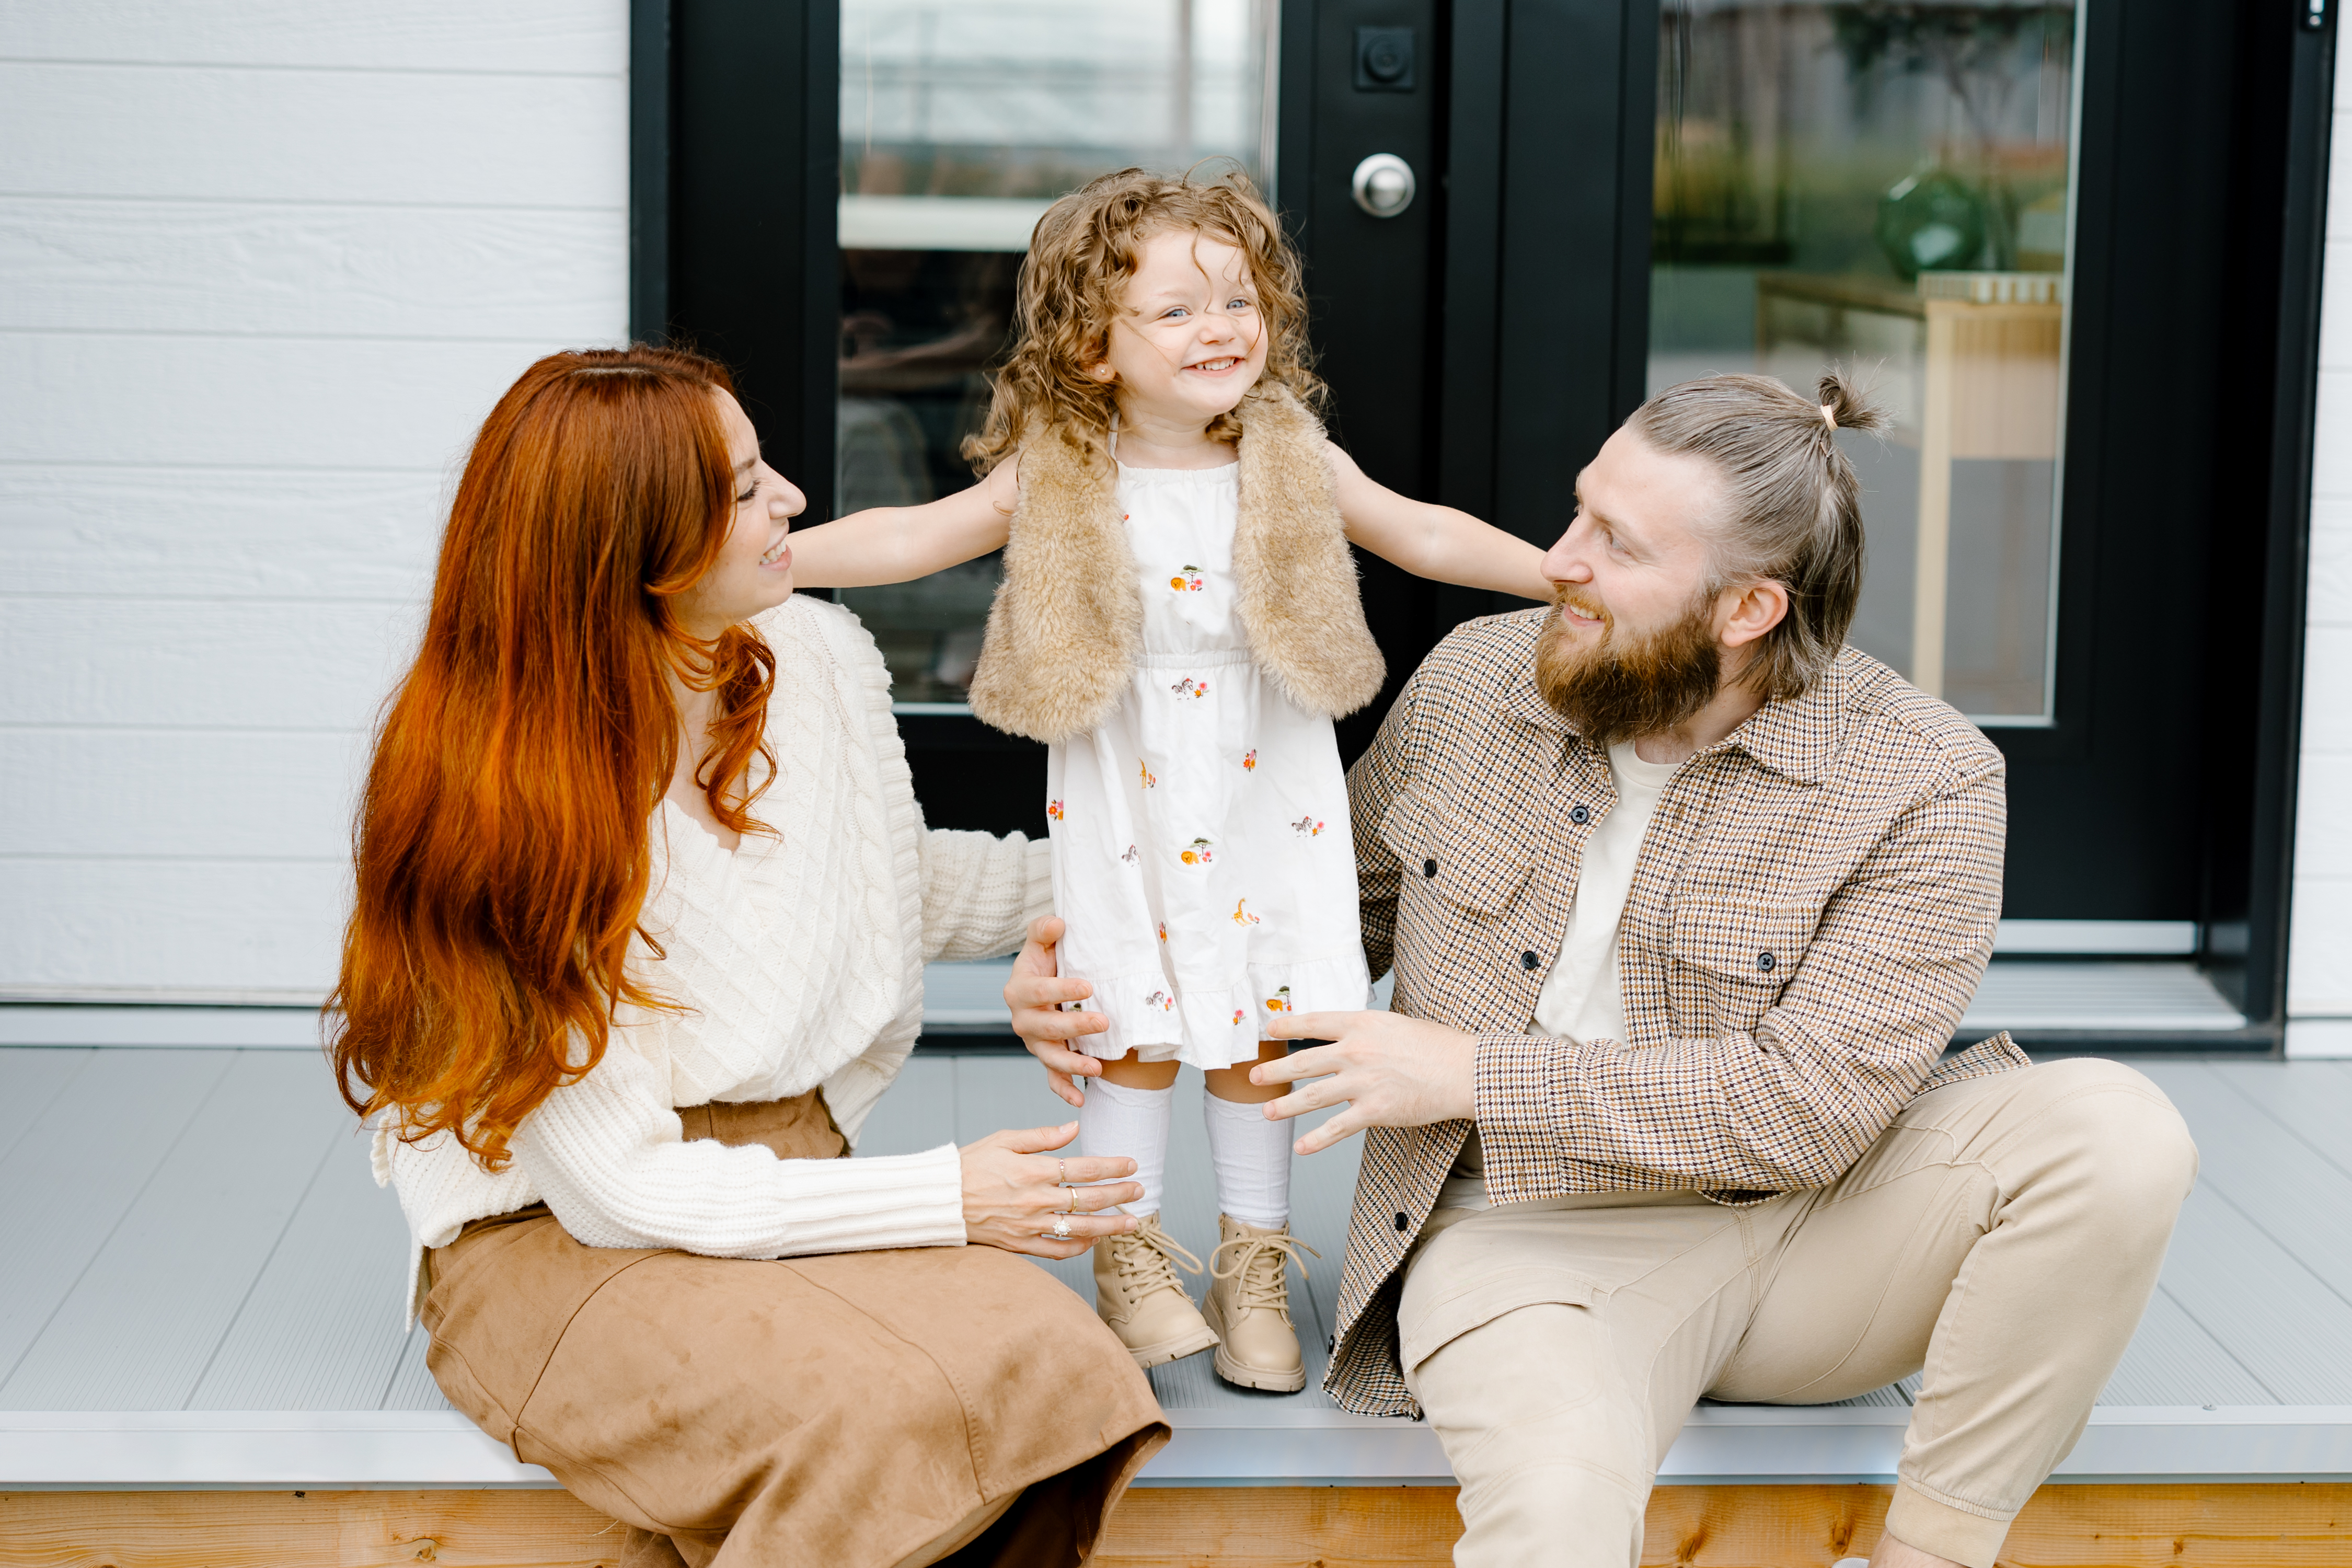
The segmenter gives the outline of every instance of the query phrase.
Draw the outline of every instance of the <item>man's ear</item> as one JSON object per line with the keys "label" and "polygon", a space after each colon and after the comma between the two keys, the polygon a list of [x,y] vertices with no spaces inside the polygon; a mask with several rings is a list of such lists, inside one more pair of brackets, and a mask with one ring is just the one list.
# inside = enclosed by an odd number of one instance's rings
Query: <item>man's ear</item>
{"label": "man's ear", "polygon": [[1765,579],[1736,590],[1726,590],[1729,611],[1718,633],[1726,648],[1738,648],[1761,638],[1784,619],[1789,610],[1789,589],[1779,581]]}

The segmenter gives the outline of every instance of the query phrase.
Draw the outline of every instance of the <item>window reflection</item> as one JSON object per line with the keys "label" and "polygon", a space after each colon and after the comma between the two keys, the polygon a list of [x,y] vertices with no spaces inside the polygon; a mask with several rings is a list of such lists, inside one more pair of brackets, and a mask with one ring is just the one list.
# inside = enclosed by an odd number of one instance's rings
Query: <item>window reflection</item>
{"label": "window reflection", "polygon": [[[837,511],[923,502],[973,482],[960,446],[981,426],[988,403],[985,371],[1003,347],[1012,321],[1014,277],[1032,226],[1051,201],[1097,174],[1133,165],[1178,173],[1210,158],[1230,160],[1271,184],[1271,0],[961,0],[953,4],[845,0],[842,16],[840,394],[835,495]],[[898,703],[961,703],[1001,565],[992,556],[909,584],[842,591],[882,646]]]}
{"label": "window reflection", "polygon": [[1764,4],[1740,0],[1669,0],[1663,5],[1649,373],[1652,389],[1717,370],[1760,370],[1806,390],[1831,363],[1857,374],[1897,419],[1890,439],[1843,437],[1864,484],[1872,568],[1852,640],[1977,718],[2006,724],[2048,722],[2071,206],[2076,7],[2045,4]]}

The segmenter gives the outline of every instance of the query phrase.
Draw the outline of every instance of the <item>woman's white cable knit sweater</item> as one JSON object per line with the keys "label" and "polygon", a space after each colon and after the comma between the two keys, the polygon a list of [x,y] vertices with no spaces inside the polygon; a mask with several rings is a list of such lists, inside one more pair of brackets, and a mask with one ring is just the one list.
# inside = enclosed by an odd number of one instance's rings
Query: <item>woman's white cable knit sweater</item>
{"label": "woman's white cable knit sweater", "polygon": [[920,1027],[924,962],[996,955],[1018,947],[1028,920],[1051,909],[1048,844],[923,827],[889,703],[888,676],[871,637],[847,610],[798,596],[753,622],[777,655],[767,730],[780,774],[753,809],[776,836],[748,835],[731,854],[686,814],[666,804],[652,819],[652,887],[642,922],[664,949],[659,960],[640,942],[632,963],[655,992],[683,1005],[677,1014],[625,1008],[602,1062],[580,1081],[557,1089],[516,1129],[509,1167],[491,1175],[446,1134],[412,1146],[379,1130],[373,1145],[377,1180],[395,1186],[411,1230],[411,1311],[418,1303],[416,1262],[425,1248],[447,1245],[467,1221],[544,1201],[570,1235],[593,1247],[675,1248],[711,1256],[759,1258],[872,1248],[962,1244],[960,1159],[951,1143],[919,1154],[854,1160],[779,1160],[763,1148],[685,1141],[676,1107],[792,1098],[821,1084],[835,1119],[854,1143],[867,1113],[904,1064]]}

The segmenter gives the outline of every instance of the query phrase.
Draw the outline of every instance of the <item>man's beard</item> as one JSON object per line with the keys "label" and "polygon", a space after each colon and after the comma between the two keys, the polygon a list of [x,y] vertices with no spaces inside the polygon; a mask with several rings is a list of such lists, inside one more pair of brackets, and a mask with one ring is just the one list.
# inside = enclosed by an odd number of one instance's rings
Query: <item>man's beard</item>
{"label": "man's beard", "polygon": [[[1722,650],[1712,626],[1712,596],[1701,595],[1676,622],[1643,637],[1631,637],[1578,584],[1560,584],[1555,590],[1554,607],[1538,647],[1535,678],[1539,693],[1591,742],[1604,747],[1642,735],[1671,730],[1688,720],[1715,697],[1721,684]],[[1574,647],[1561,620],[1562,604],[1601,622],[1601,636],[1587,647]]]}

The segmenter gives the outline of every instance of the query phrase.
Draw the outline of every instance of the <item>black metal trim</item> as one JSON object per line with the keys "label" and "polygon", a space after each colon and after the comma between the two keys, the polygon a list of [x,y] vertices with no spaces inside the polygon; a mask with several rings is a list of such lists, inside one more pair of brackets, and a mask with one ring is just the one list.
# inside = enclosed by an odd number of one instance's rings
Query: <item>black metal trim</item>
{"label": "black metal trim", "polygon": [[[667,340],[695,348],[728,364],[773,464],[808,495],[810,521],[826,519],[833,502],[837,327],[838,0],[671,0],[643,9],[667,13],[667,159],[637,210],[644,235],[662,234],[662,277],[633,279],[633,301]],[[633,147],[653,159],[662,121],[652,101],[656,71],[646,70],[644,112],[633,112]],[[653,15],[634,15],[648,49],[656,47]],[[658,223],[649,206],[656,191],[667,214]],[[648,237],[641,260],[657,249]]]}
{"label": "black metal trim", "polygon": [[[801,484],[809,500],[806,525],[832,518],[838,411],[838,353],[841,293],[838,232],[840,183],[839,112],[840,0],[810,0],[803,5],[804,68],[799,94],[803,156],[799,176],[803,231],[802,314],[808,345],[800,361],[801,441],[805,473]],[[822,478],[814,468],[822,459]]]}
{"label": "black metal trim", "polygon": [[660,342],[667,339],[670,235],[669,191],[672,141],[672,100],[671,0],[631,0],[630,30],[629,176],[629,335],[634,342]]}
{"label": "black metal trim", "polygon": [[1481,518],[1493,515],[1496,461],[1497,348],[1501,327],[1499,290],[1505,149],[1505,87],[1509,43],[1509,6],[1491,4],[1453,5],[1446,53],[1448,100],[1444,124],[1443,280],[1439,315],[1438,500]]}
{"label": "black metal trim", "polygon": [[2307,604],[2309,538],[2326,215],[2334,103],[2335,6],[2327,7],[2316,30],[2281,5],[2277,20],[2291,33],[2283,223],[2268,482],[2269,501],[2260,626],[2247,932],[2240,1009],[2258,1022],[2284,1026],[2286,1001]]}
{"label": "black metal trim", "polygon": [[1286,0],[1279,7],[1276,114],[1276,165],[1270,199],[1282,216],[1292,241],[1303,254],[1311,254],[1308,192],[1314,148],[1313,122],[1316,0]]}

